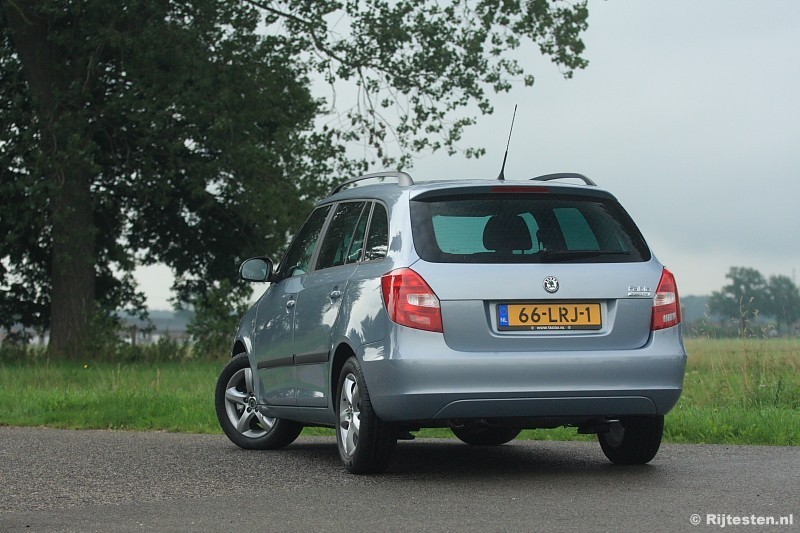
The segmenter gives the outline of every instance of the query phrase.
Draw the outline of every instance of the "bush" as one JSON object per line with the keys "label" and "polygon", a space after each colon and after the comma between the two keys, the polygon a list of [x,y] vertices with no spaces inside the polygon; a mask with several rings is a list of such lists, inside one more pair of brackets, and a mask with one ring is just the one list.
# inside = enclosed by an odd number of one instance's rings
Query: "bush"
{"label": "bush", "polygon": [[[93,338],[89,349],[83,354],[76,354],[70,359],[75,360],[86,360],[102,362],[143,362],[150,363],[173,362],[181,362],[193,359],[193,351],[189,342],[162,337],[155,343],[132,345],[117,338],[103,334]],[[31,362],[49,360],[46,346],[3,342],[0,346],[0,362],[4,363]]]}
{"label": "bush", "polygon": [[245,287],[248,291],[236,290],[227,280],[220,283],[218,287],[213,288],[206,293],[203,298],[195,303],[195,316],[188,325],[187,330],[194,342],[192,351],[195,357],[202,359],[215,359],[230,355],[232,341],[239,319],[249,306],[245,297],[249,295],[249,287]]}

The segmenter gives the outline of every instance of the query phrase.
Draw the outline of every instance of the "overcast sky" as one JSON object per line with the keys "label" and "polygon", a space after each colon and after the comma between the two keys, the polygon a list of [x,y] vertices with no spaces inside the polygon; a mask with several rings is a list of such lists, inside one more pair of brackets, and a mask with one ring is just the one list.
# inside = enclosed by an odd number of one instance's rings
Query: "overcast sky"
{"label": "overcast sky", "polygon": [[[534,66],[535,86],[494,97],[495,112],[467,133],[464,145],[484,146],[488,154],[477,161],[437,154],[420,156],[410,172],[417,179],[497,177],[514,105],[519,105],[505,173],[507,179],[522,179],[553,172],[581,172],[615,194],[636,221],[659,260],[675,273],[681,293],[701,295],[723,287],[729,266],[752,266],[766,276],[781,274],[796,278],[800,271],[800,84],[800,2],[789,0],[669,0],[590,0],[589,28],[585,35],[587,68],[564,81],[555,65],[534,55],[524,60]],[[138,276],[151,309],[168,309],[170,279],[165,267],[142,270]]]}

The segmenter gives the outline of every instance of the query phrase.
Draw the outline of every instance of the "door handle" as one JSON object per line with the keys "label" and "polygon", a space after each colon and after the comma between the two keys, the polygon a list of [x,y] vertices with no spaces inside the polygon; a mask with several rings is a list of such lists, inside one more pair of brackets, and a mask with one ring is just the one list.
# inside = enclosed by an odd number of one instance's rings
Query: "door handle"
{"label": "door handle", "polygon": [[296,302],[295,300],[290,300],[286,302],[286,308],[289,309],[293,308],[295,306]]}
{"label": "door handle", "polygon": [[342,294],[341,291],[337,290],[333,290],[329,295],[330,298],[333,299],[337,299],[342,296],[340,295]]}

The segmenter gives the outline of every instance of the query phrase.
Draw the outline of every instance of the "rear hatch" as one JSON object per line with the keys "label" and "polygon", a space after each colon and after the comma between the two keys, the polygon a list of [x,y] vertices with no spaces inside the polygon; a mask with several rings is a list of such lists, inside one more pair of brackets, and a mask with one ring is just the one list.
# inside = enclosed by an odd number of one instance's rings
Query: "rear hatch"
{"label": "rear hatch", "polygon": [[653,299],[663,268],[652,256],[638,229],[613,196],[597,189],[568,187],[503,185],[428,191],[410,200],[414,245],[421,259],[410,267],[422,276],[440,300],[444,336],[448,346],[460,351],[584,351],[640,348],[649,340]]}

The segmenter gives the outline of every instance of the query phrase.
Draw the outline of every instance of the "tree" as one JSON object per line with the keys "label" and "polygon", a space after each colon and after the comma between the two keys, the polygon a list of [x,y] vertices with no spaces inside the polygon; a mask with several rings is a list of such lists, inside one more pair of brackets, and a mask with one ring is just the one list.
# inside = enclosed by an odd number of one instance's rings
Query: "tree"
{"label": "tree", "polygon": [[800,321],[800,290],[789,277],[781,275],[776,275],[769,278],[767,289],[768,295],[768,305],[765,312],[776,319],[778,329],[779,333],[790,333],[793,325]]}
{"label": "tree", "polygon": [[708,304],[711,314],[738,321],[740,334],[745,335],[748,330],[750,321],[756,316],[769,310],[769,296],[767,290],[767,283],[762,274],[755,269],[743,267],[731,267],[726,277],[732,282],[720,290],[712,293]]}
{"label": "tree", "polygon": [[[0,256],[1,326],[17,322],[50,329],[52,354],[78,353],[86,344],[92,313],[143,307],[130,272],[137,265],[164,261],[175,271],[178,301],[201,304],[206,293],[235,278],[236,264],[245,256],[280,250],[309,205],[329,184],[368,164],[407,164],[411,153],[424,149],[456,151],[463,129],[475,120],[459,113],[470,106],[482,113],[491,113],[488,91],[507,91],[516,77],[531,85],[534,78],[506,54],[529,39],[569,75],[586,64],[580,34],[586,27],[586,5],[546,1],[453,0],[449,2],[294,0],[290,1],[160,0],[3,0],[0,15],[0,233],[5,235]],[[321,76],[330,83],[353,83],[359,90],[358,102],[331,125],[319,124],[330,104],[311,95],[311,76]],[[345,145],[357,141],[372,149],[369,159],[355,163],[345,156]],[[466,148],[468,155],[480,155],[481,148]]]}
{"label": "tree", "polygon": [[106,312],[123,306],[142,307],[130,273],[136,263],[166,262],[178,272],[178,297],[186,302],[235,271],[235,263],[245,255],[283,246],[286,231],[306,208],[299,191],[316,194],[310,175],[330,172],[329,159],[338,153],[329,136],[309,133],[319,105],[310,96],[302,70],[292,64],[292,50],[278,38],[262,39],[253,34],[260,18],[216,3],[199,2],[170,10],[163,2],[129,2],[127,10],[108,2],[42,2],[4,5],[3,92],[5,126],[2,157],[3,229],[8,229],[3,254],[14,270],[4,272],[3,310],[14,310],[14,316],[3,316],[4,326],[15,319],[44,328],[49,323],[53,353],[79,352],[85,345],[96,304]]}

